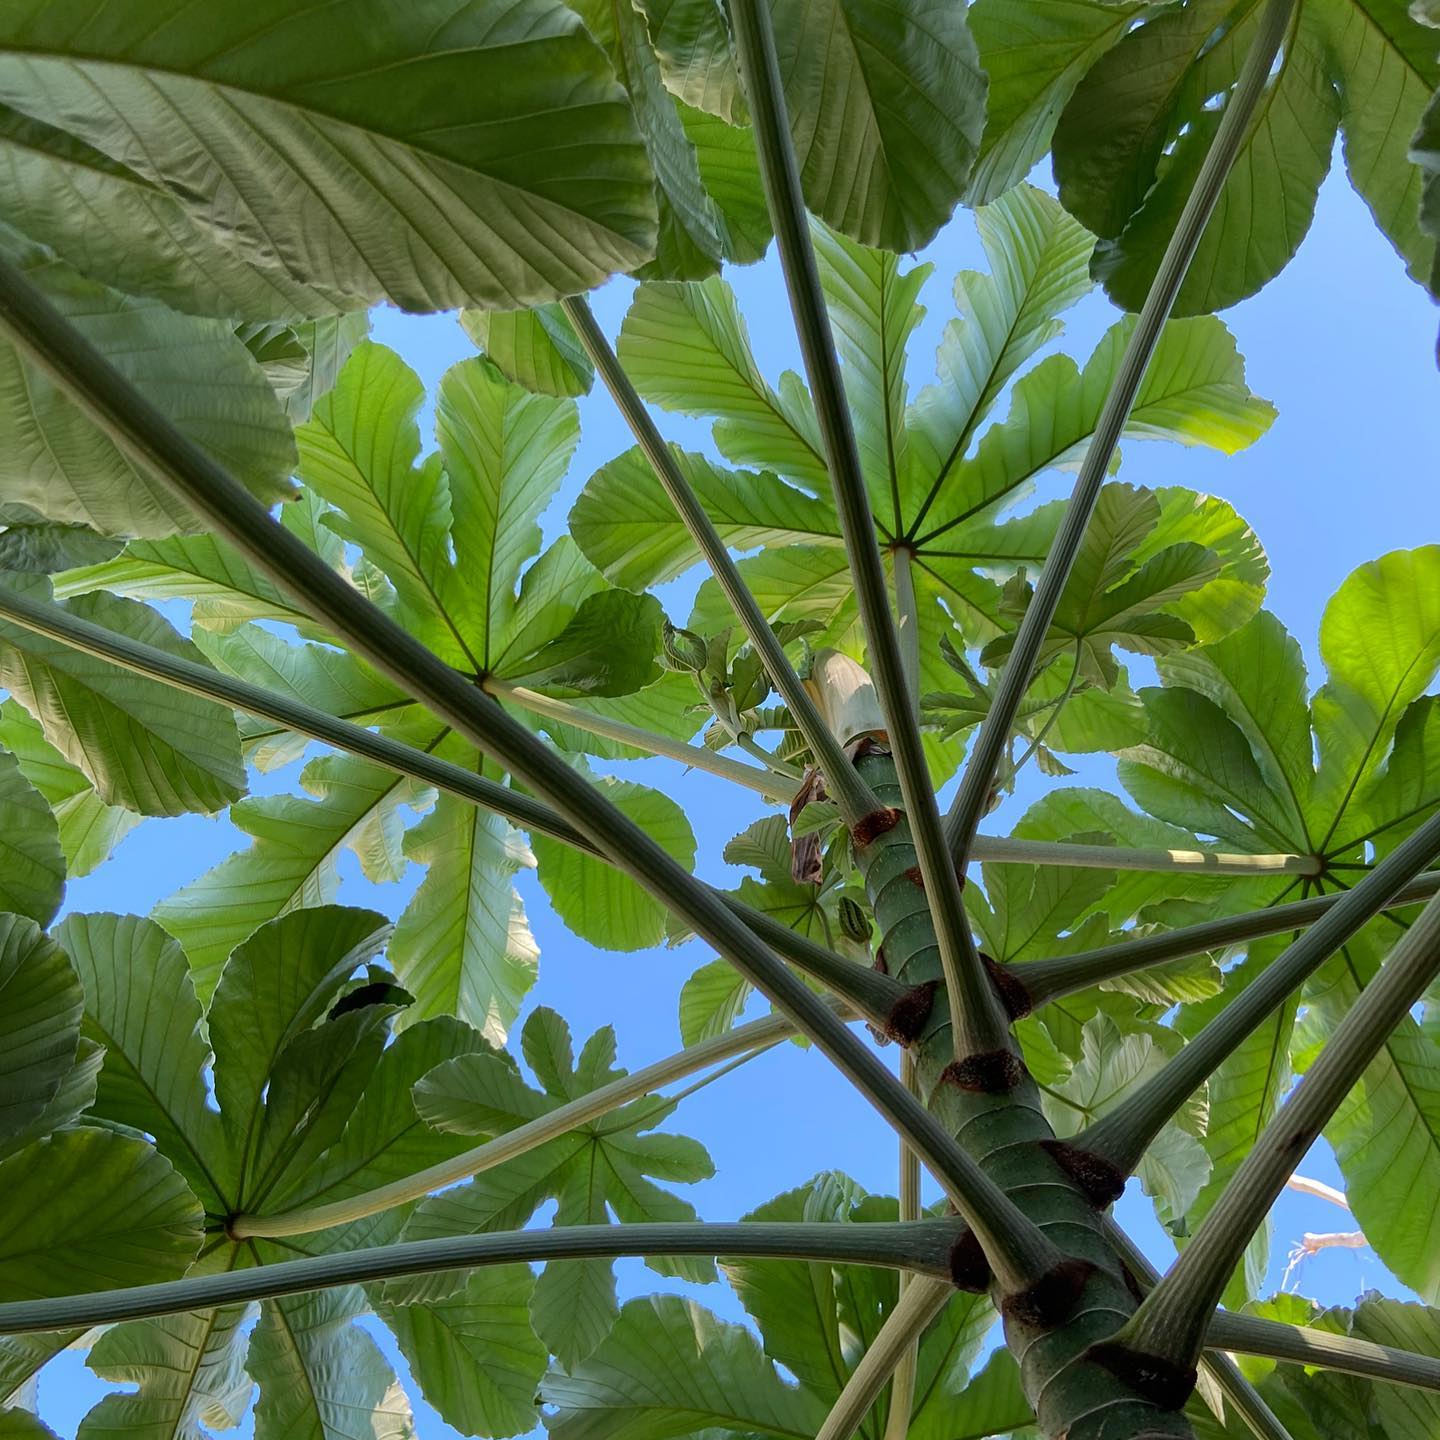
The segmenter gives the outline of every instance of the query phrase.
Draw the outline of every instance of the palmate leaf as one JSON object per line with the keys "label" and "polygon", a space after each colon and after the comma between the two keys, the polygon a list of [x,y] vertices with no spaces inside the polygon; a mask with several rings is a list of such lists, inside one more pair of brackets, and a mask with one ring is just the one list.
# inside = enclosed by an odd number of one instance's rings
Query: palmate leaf
{"label": "palmate leaf", "polygon": [[655,680],[661,614],[655,601],[626,594],[599,595],[604,582],[564,538],[529,565],[542,546],[538,517],[557,489],[579,436],[574,400],[530,393],[483,359],[464,362],[445,374],[436,403],[437,451],[420,462],[420,433],[414,418],[424,397],[418,377],[386,348],[369,343],[359,348],[309,424],[300,429],[301,475],[336,510],[324,516],[326,526],[360,548],[367,565],[382,573],[394,592],[381,588],[379,597],[397,619],[448,659],[478,676],[490,675],[535,688],[605,695],[625,694]]}
{"label": "palmate leaf", "polygon": [[[40,248],[11,242],[0,232],[0,242],[45,296],[92,345],[190,438],[228,468],[267,504],[289,496],[295,449],[286,418],[261,369],[225,321],[186,317],[155,301],[139,300],[84,279]],[[0,519],[12,524],[44,520],[86,525],[106,535],[158,537],[200,529],[196,515],[142,470],[44,373],[25,360],[11,343],[0,341],[0,421],[9,442],[0,461]]]}
{"label": "palmate leaf", "polygon": [[[1261,602],[1268,566],[1242,521],[1242,544],[1253,553],[1248,568],[1243,557],[1225,557],[1207,545],[1188,539],[1173,539],[1202,507],[1216,505],[1194,496],[1190,517],[1182,512],[1163,524],[1161,498],[1147,489],[1112,483],[1102,488],[1037,664],[1068,656],[1076,676],[1109,690],[1120,680],[1114,647],[1154,657],[1186,648],[1197,640],[1195,629],[1179,608],[1183,605],[1212,632],[1221,634],[1250,618]],[[983,664],[996,669],[1009,653],[1014,636],[1006,634],[980,652]],[[1212,604],[1204,593],[1213,586],[1224,593]]]}
{"label": "palmate leaf", "polygon": [[[1083,372],[1065,357],[1052,357],[1015,380],[1021,366],[1060,331],[1059,312],[1085,292],[1089,239],[1052,199],[1021,187],[979,214],[992,274],[964,274],[955,293],[966,318],[949,323],[939,351],[940,382],[906,405],[902,348],[918,317],[915,299],[925,269],[903,270],[896,260],[819,228],[817,255],[882,539],[904,537],[912,544],[921,633],[923,691],[943,688],[935,645],[957,619],[968,637],[984,641],[1002,629],[994,575],[1042,564],[1060,514],[1054,505],[1006,522],[1001,512],[1037,475],[1081,457],[1116,371],[1131,322],[1112,327]],[[740,567],[767,614],[821,620],[824,642],[844,647],[857,619],[808,396],[795,375],[772,388],[755,363],[731,290],[714,278],[700,284],[641,286],[622,328],[617,351],[642,395],[667,409],[714,418],[714,442],[727,461],[756,469],[726,472],[701,457],[678,457],[722,535],[734,545],[766,547]],[[1245,387],[1243,365],[1225,328],[1210,320],[1167,326],[1126,433],[1236,451],[1262,434],[1274,411]],[[636,588],[678,574],[699,558],[648,466],[633,451],[595,474],[572,511],[572,534],[609,579]],[[1245,619],[1258,601],[1258,548],[1228,506],[1164,501],[1166,545],[1191,541],[1224,556],[1220,575],[1183,623],[1220,633]],[[707,634],[722,609],[717,589],[704,585],[690,626]],[[996,398],[1015,379],[1010,418],[980,433]]]}
{"label": "palmate leaf", "polygon": [[[23,3],[7,10],[0,45],[15,53],[0,71],[0,101],[61,127],[180,201],[203,242],[191,254],[223,246],[254,265],[319,289],[320,314],[337,298],[350,310],[385,297],[410,310],[435,310],[472,302],[517,306],[585,289],[648,258],[655,241],[654,181],[627,102],[603,56],[573,13],[551,0],[534,0],[498,12],[482,4],[437,0],[399,15],[377,2],[338,32],[324,11],[301,12],[272,0],[217,21],[173,23],[163,0],[133,7],[124,24],[95,30],[98,0],[71,0],[62,6]],[[141,231],[163,257],[173,244],[158,217]],[[251,318],[273,319],[276,306],[268,297]]]}
{"label": "palmate leaf", "polygon": [[[696,1142],[667,1132],[649,1133],[673,1111],[673,1101],[640,1099],[419,1205],[405,1228],[407,1240],[521,1227],[547,1197],[558,1201],[555,1224],[608,1224],[611,1210],[622,1222],[692,1219],[693,1207],[649,1178],[689,1184],[713,1173],[708,1156]],[[512,1058],[499,1053],[466,1056],[433,1070],[414,1090],[420,1114],[447,1133],[500,1135],[624,1074],[614,1068],[614,1033],[608,1027],[595,1033],[574,1059],[568,1025],[550,1009],[533,1012],[523,1031],[524,1054],[545,1091],[526,1086]],[[608,1260],[550,1263],[537,1285],[531,1309],[536,1331],[567,1367],[589,1356],[609,1331],[617,1314],[614,1283]],[[454,1290],[455,1280],[439,1277],[391,1290],[392,1298],[429,1301]],[[651,1261],[662,1272],[700,1281],[714,1275],[708,1261]]]}
{"label": "palmate leaf", "polygon": [[[162,815],[216,811],[243,794],[246,782],[233,715],[225,707],[174,690],[6,622],[0,625],[0,681],[39,722],[48,741],[89,778],[102,800],[141,814]],[[99,593],[66,602],[66,608],[79,617],[190,660],[201,657],[157,612],[134,602]],[[45,596],[48,585],[38,577],[13,582]]]}
{"label": "palmate leaf", "polygon": [[[1344,132],[1347,173],[1377,222],[1417,279],[1429,280],[1436,245],[1419,227],[1421,176],[1408,162],[1407,150],[1440,75],[1433,35],[1397,4],[1363,0],[1304,0],[1286,44],[1178,297],[1176,313],[1191,314],[1227,306],[1260,288],[1286,264],[1306,232],[1339,128]],[[1209,0],[1143,23],[1092,64],[1062,113],[1054,138],[1055,170],[1062,202],[1101,238],[1095,269],[1114,301],[1129,309],[1140,304],[1220,116],[1212,97],[1230,92],[1259,22],[1261,6],[1251,0]],[[1276,203],[1255,204],[1262,193]]]}
{"label": "palmate leaf", "polygon": [[[158,1165],[172,1163],[192,1182],[211,1215],[278,1210],[344,1198],[442,1160],[468,1143],[423,1124],[411,1098],[411,1086],[436,1065],[486,1045],[477,1031],[450,1017],[414,1024],[387,1046],[383,1043],[393,1003],[334,1005],[351,975],[385,940],[389,927],[376,913],[331,907],[297,912],[268,925],[235,952],[206,1016],[195,998],[182,954],[155,924],[132,917],[72,916],[60,932],[75,954],[86,989],[85,1035],[105,1038],[105,1058],[95,1104],[96,1118],[154,1135],[154,1147],[139,1147]],[[349,1323],[369,1306],[362,1292],[354,1287],[265,1304],[248,1354],[239,1312],[210,1312],[124,1325],[111,1332],[93,1357],[95,1369],[139,1386],[134,1396],[106,1398],[81,1430],[88,1438],[125,1423],[157,1435],[198,1434],[193,1426],[219,1424],[213,1408],[244,1409],[243,1362],[262,1384],[256,1434],[276,1440],[298,1433],[333,1440],[352,1434],[355,1410],[379,1410],[381,1434],[409,1434],[409,1407],[373,1341]],[[305,1238],[312,1250],[393,1238],[403,1217],[391,1215]],[[288,1251],[264,1241],[255,1247],[222,1240],[208,1252],[205,1265],[222,1269],[283,1258]],[[207,1072],[213,1069],[216,1110],[208,1099]],[[175,1369],[182,1354],[191,1368]]]}
{"label": "palmate leaf", "polygon": [[1207,833],[1240,850],[1286,850],[1348,860],[1364,837],[1386,849],[1416,825],[1440,797],[1425,790],[1423,713],[1412,722],[1393,777],[1387,769],[1387,752],[1408,707],[1421,697],[1440,668],[1440,644],[1435,634],[1440,548],[1393,552],[1351,574],[1328,604],[1321,625],[1320,650],[1330,677],[1310,702],[1299,648],[1273,617],[1262,613],[1228,638],[1158,662],[1164,688],[1143,692],[1151,738],[1122,754],[1121,782],[1153,815]]}

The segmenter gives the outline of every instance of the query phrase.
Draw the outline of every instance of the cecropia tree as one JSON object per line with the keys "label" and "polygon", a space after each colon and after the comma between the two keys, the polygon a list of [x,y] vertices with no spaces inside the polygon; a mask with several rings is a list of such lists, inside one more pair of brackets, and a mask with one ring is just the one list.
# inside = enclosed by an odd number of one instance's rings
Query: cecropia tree
{"label": "cecropia tree", "polygon": [[[252,1414],[258,1440],[412,1436],[411,1385],[460,1433],[562,1440],[1291,1437],[1440,1435],[1440,1311],[1378,1296],[1324,1314],[1292,1295],[1261,1302],[1268,1211],[1323,1131],[1368,1244],[1422,1301],[1440,1301],[1440,1056],[1433,1027],[1440,931],[1440,545],[1382,555],[1344,580],[1319,624],[1320,684],[1266,599],[1262,542],[1226,500],[1113,478],[1123,440],[1244,450],[1273,422],[1217,310],[1259,290],[1297,249],[1333,148],[1412,276],[1440,293],[1440,36],[1392,0],[976,0],[615,0],[353,0],[325,5],[9,0],[0,13],[0,1076],[0,1435],[47,1436],[32,1382],[68,1346],[116,1386],[80,1422],[79,1439],[199,1440]],[[742,1216],[703,1221],[673,1187],[710,1174],[705,1148],[665,1125],[690,1090],[795,1039],[811,1043],[899,1136],[896,1198],[830,1171]],[[605,1028],[576,1048],[561,1014],[525,1005],[540,959],[513,882],[529,866],[563,924],[613,952],[693,940],[711,952],[680,993],[680,1051],[626,1072]],[[67,879],[92,873],[142,819],[225,812],[251,842],[141,916],[61,911]],[[677,799],[643,782],[653,755],[732,781],[756,817],[723,851],[752,874],[731,890],[698,879],[695,836]],[[927,246],[966,203],[989,265],[958,276],[931,386],[907,389]],[[399,355],[368,339],[370,306],[459,311],[476,348],[428,397]],[[774,248],[806,373],[764,374],[725,272]],[[591,474],[551,544],[539,524],[573,467],[581,397],[617,408],[635,442]],[[1123,794],[1056,783],[1003,835],[984,821],[1021,778],[1063,780],[1073,755],[1114,755]],[[1162,1275],[1110,1213],[1133,1176],[1181,1251]],[[1120,309],[1088,357],[1057,349],[1064,313],[1098,283]],[[343,851],[380,887],[425,867],[389,914],[335,904]],[[628,1255],[689,1286],[620,1304],[611,1262]],[[634,294],[612,341],[586,294],[619,274]],[[704,566],[692,612],[670,619],[656,588]],[[668,442],[662,411],[712,423],[703,451]],[[754,1324],[722,1322],[701,1300],[723,1277]],[[246,794],[254,775],[300,763],[297,793]],[[1070,498],[1018,504],[1055,468],[1076,471]],[[410,1370],[402,1384],[374,1336],[388,1327]],[[1158,682],[1132,689],[1123,652]]]}

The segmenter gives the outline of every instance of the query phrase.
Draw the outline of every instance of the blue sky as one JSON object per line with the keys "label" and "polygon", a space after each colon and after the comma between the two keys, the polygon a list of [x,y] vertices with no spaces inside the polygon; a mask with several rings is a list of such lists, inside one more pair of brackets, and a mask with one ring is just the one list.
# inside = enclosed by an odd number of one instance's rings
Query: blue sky
{"label": "blue sky", "polygon": [[[1438,312],[1411,282],[1343,178],[1334,174],[1321,192],[1314,228],[1294,261],[1262,294],[1225,314],[1247,360],[1249,383],[1280,410],[1271,432],[1250,451],[1232,459],[1169,445],[1131,444],[1123,477],[1148,485],[1180,484],[1225,497],[1252,523],[1273,565],[1268,604],[1304,644],[1317,683],[1316,631],[1324,602],[1358,563],[1440,537],[1440,489],[1434,484],[1440,429],[1434,349]],[[685,1102],[670,1126],[705,1141],[716,1164],[716,1177],[686,1191],[706,1219],[729,1219],[826,1168],[844,1169],[872,1190],[894,1193],[894,1138],[815,1055],[787,1045],[739,1069]],[[634,1069],[677,1048],[676,1002],[681,983],[709,957],[694,943],[679,950],[620,955],[595,950],[562,929],[530,874],[519,882],[541,950],[540,977],[527,1005],[553,1005],[569,1019],[578,1041],[602,1023],[616,1026],[621,1063]],[[226,819],[149,821],[94,875],[71,885],[66,909],[143,911],[244,843]],[[734,884],[735,873],[718,859],[723,843],[762,813],[757,801],[717,780],[659,760],[626,772],[677,795],[695,827],[704,877]],[[951,311],[950,281],[959,268],[985,268],[972,220],[963,212],[924,256],[936,266],[921,298],[930,311],[911,347],[912,389],[931,380],[934,344]],[[777,267],[768,262],[732,275],[762,369],[799,368]],[[374,337],[396,348],[432,388],[446,367],[475,352],[452,316],[407,317],[386,311],[375,315]],[[560,532],[572,499],[592,471],[631,442],[602,392],[581,403],[583,438],[574,468],[546,521],[547,540]],[[1333,1250],[1307,1261],[1300,1278],[1303,1292],[1328,1302],[1348,1302],[1367,1286],[1404,1293],[1371,1251]],[[104,1388],[69,1354],[42,1381],[41,1414],[67,1436]],[[1319,1200],[1287,1194],[1276,1209],[1274,1253],[1278,1258],[1302,1232],[1350,1229],[1342,1212]],[[421,875],[382,890],[368,885],[347,860],[340,900],[398,914]],[[1082,358],[1116,314],[1097,293],[1073,310],[1062,346]],[[1128,1197],[1121,1207],[1162,1269],[1172,1251],[1149,1215],[1149,1202]],[[620,1265],[622,1297],[677,1286],[631,1261]],[[616,334],[630,287],[616,281],[594,299],[601,323]],[[666,415],[661,425],[669,437],[703,449],[706,427]],[[699,1288],[699,1298],[730,1319],[742,1316],[724,1285]],[[664,597],[676,622],[684,619],[694,579],[667,588]],[[1304,1173],[1337,1182],[1334,1162],[1322,1145],[1305,1163]],[[455,1433],[419,1404],[419,1431],[427,1440]],[[1107,764],[1088,764],[1074,783],[1106,783]],[[294,786],[294,767],[263,781],[264,790]],[[1017,814],[1014,803],[988,829]]]}

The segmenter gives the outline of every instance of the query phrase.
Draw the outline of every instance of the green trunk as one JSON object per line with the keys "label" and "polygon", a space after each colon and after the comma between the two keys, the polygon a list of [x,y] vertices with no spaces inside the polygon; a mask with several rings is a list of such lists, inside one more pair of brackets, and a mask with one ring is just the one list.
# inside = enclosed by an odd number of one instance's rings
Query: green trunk
{"label": "green trunk", "polygon": [[[1027,1074],[1001,1094],[962,1088],[943,1074],[953,1057],[951,1029],[943,1000],[933,1004],[913,1048],[920,1084],[930,1106],[985,1171],[1039,1227],[1063,1254],[1089,1267],[1075,1299],[1053,1315],[1041,1296],[1026,1302],[987,1286],[1004,1319],[1007,1344],[1021,1366],[1023,1385],[1045,1435],[1058,1440],[1145,1440],[1149,1437],[1191,1437],[1193,1432],[1180,1411],[1163,1407],[1088,1356],[1089,1348],[1108,1339],[1133,1313],[1137,1305],[1120,1258],[1102,1232],[1100,1210],[1054,1153],[1055,1136],[1040,1108],[1038,1089]],[[855,851],[883,942],[883,962],[892,976],[912,986],[935,985],[941,974],[939,954],[907,822],[902,818]],[[887,753],[872,751],[856,760],[857,767],[883,804],[899,809],[902,801],[894,764]]]}

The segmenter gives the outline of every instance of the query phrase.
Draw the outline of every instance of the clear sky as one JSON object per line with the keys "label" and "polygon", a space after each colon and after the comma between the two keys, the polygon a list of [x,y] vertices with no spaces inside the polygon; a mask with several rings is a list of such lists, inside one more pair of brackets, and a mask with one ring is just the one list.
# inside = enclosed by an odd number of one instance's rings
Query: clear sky
{"label": "clear sky", "polygon": [[[1273,570],[1267,603],[1303,643],[1317,684],[1315,637],[1322,606],[1352,568],[1382,553],[1440,539],[1440,409],[1434,346],[1439,313],[1414,286],[1342,177],[1334,174],[1322,191],[1314,227],[1292,265],[1260,295],[1225,314],[1247,360],[1250,387],[1279,406],[1274,428],[1252,450],[1232,459],[1170,445],[1130,444],[1123,477],[1148,485],[1180,484],[1225,497],[1252,523],[1268,551]],[[668,1126],[703,1140],[716,1163],[716,1178],[686,1190],[704,1219],[731,1219],[828,1167],[847,1171],[873,1191],[894,1193],[896,1148],[892,1136],[815,1054],[784,1045],[687,1100]],[[616,1026],[620,1062],[632,1069],[678,1048],[676,1001],[682,981],[709,957],[695,942],[678,950],[619,955],[596,950],[569,934],[553,916],[532,874],[519,881],[541,951],[540,977],[525,1010],[544,1003],[563,1012],[580,1040],[602,1023]],[[245,842],[225,818],[146,822],[96,874],[71,885],[65,909],[143,911]],[[695,828],[704,878],[733,885],[737,874],[719,860],[722,844],[761,813],[758,801],[714,779],[656,760],[626,772],[678,796]],[[930,312],[911,346],[911,391],[932,379],[934,342],[951,313],[950,282],[957,269],[985,267],[971,217],[962,212],[924,256],[936,266],[922,297]],[[760,363],[773,379],[784,366],[799,368],[776,264],[731,273]],[[375,314],[374,337],[396,348],[432,388],[446,367],[475,352],[452,316],[410,318],[388,311]],[[632,442],[600,391],[581,401],[583,440],[574,468],[545,522],[548,540],[561,532],[570,503],[589,474]],[[1301,1292],[1329,1303],[1346,1303],[1367,1287],[1405,1293],[1371,1251],[1331,1250],[1307,1261],[1299,1276]],[[65,1355],[42,1380],[41,1414],[67,1436],[104,1389],[73,1355]],[[1303,1232],[1349,1229],[1344,1214],[1322,1201],[1287,1194],[1276,1208],[1271,1284],[1278,1283],[1286,1250]],[[398,914],[421,876],[377,890],[347,857],[340,900]],[[1073,310],[1062,346],[1082,359],[1116,314],[1098,293]],[[1173,1252],[1143,1198],[1126,1197],[1121,1209],[1162,1269]],[[630,1262],[621,1262],[622,1297],[681,1286]],[[594,302],[603,326],[616,334],[631,287],[615,281]],[[660,421],[668,437],[705,449],[706,426],[667,415]],[[683,624],[696,581],[691,577],[662,591],[673,620]],[[729,1319],[743,1316],[724,1284],[698,1288],[699,1298]],[[1334,1161],[1322,1144],[1305,1162],[1303,1172],[1338,1183]],[[417,1400],[418,1425],[424,1440],[455,1434]],[[259,782],[264,791],[295,787],[296,766]],[[1104,783],[1110,767],[1096,761],[1071,783]]]}

